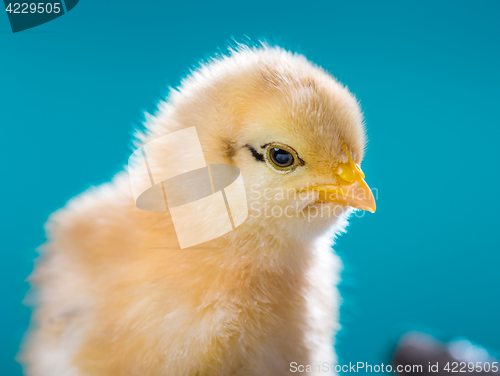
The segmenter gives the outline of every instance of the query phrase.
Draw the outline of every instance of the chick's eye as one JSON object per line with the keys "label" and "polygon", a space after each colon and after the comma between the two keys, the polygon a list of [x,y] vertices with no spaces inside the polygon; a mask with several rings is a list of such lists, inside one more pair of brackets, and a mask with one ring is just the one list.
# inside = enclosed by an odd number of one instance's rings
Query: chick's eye
{"label": "chick's eye", "polygon": [[278,143],[271,143],[273,144],[268,144],[266,149],[265,158],[269,166],[278,172],[286,173],[292,171],[296,167],[301,164],[301,161],[294,149],[286,145]]}
{"label": "chick's eye", "polygon": [[294,158],[291,153],[285,150],[278,148],[271,148],[269,154],[271,159],[277,166],[282,167],[288,167],[293,164],[294,160]]}

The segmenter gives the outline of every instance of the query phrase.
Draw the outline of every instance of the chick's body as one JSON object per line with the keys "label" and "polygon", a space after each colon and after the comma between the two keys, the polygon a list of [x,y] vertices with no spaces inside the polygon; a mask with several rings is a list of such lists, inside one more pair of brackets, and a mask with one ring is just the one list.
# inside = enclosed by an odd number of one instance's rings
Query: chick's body
{"label": "chick's body", "polygon": [[[83,193],[51,217],[47,226],[48,242],[43,248],[43,256],[32,278],[39,294],[31,331],[21,357],[29,376],[119,376],[286,375],[291,373],[290,363],[316,365],[335,362],[333,337],[338,327],[338,296],[335,288],[341,263],[331,249],[333,236],[344,229],[350,208],[337,205],[335,215],[317,216],[317,198],[263,194],[264,190],[295,192],[311,183],[325,184],[336,181],[332,171],[347,158],[341,147],[347,145],[356,163],[361,161],[365,140],[361,114],[356,101],[348,91],[328,74],[302,57],[279,49],[264,46],[260,48],[244,48],[209,63],[192,73],[147,122],[145,132],[138,135],[138,146],[190,125],[196,127],[207,163],[234,164],[241,169],[251,213],[244,223],[222,237],[185,249],[180,248],[169,213],[141,211],[135,205],[127,172],[120,173],[109,183]],[[268,142],[279,142],[294,147],[304,164],[287,174],[274,171],[262,156]],[[270,215],[263,209],[269,205],[289,210],[287,215]]]}

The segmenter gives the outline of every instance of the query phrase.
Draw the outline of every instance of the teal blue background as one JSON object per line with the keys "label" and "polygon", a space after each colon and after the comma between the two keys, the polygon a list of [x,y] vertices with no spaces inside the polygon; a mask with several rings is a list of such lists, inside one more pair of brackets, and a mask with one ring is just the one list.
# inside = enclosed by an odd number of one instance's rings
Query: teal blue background
{"label": "teal blue background", "polygon": [[378,189],[378,211],[352,220],[347,234],[341,236],[336,247],[346,264],[341,289],[345,300],[341,310],[342,330],[338,336],[337,348],[341,363],[364,361],[376,364],[387,361],[388,351],[401,328],[419,326],[444,336],[461,335],[500,351],[500,302],[498,226],[499,196],[498,192],[500,75],[499,71],[500,1],[476,1],[423,2],[315,1],[147,2],[82,0],[71,12],[51,22],[15,35],[11,33],[6,14],[0,15],[0,124],[2,145],[1,172],[1,307],[0,374],[21,375],[20,367],[13,360],[31,311],[20,304],[28,287],[24,280],[32,270],[36,247],[44,241],[43,225],[49,214],[86,188],[109,180],[128,159],[132,131],[143,119],[143,111],[153,111],[158,100],[166,94],[166,86],[175,86],[198,59],[209,57],[232,38],[267,39],[300,52],[332,72],[358,96],[365,113],[370,141],[363,167],[370,185]]}

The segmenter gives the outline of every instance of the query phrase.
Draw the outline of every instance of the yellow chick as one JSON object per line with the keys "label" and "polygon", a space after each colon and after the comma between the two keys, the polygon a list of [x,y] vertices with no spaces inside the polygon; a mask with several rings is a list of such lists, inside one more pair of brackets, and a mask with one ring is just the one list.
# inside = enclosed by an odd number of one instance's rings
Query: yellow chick
{"label": "yellow chick", "polygon": [[[47,225],[48,242],[43,246],[42,257],[32,277],[38,297],[31,327],[20,357],[28,376],[127,376],[288,375],[299,365],[335,364],[333,338],[339,327],[337,285],[342,264],[331,248],[335,235],[343,231],[352,208],[375,211],[375,201],[359,167],[363,157],[366,140],[362,114],[354,96],[331,75],[302,56],[274,47],[263,45],[255,48],[242,47],[199,67],[159,107],[158,114],[147,118],[144,132],[139,133],[135,144],[139,147],[170,133],[195,126],[206,161],[211,164],[229,164],[240,168],[247,196],[248,218],[231,232],[205,243],[181,249],[169,211],[143,211],[136,206],[127,169],[120,173],[109,183],[89,190],[68,202],[65,207],[52,215]],[[160,160],[164,157],[159,150],[152,158]]]}

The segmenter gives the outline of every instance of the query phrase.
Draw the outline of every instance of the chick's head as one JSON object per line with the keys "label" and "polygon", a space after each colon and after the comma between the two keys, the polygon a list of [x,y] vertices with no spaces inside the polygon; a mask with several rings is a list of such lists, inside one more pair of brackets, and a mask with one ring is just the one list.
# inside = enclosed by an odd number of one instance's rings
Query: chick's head
{"label": "chick's head", "polygon": [[170,104],[164,106],[164,123],[159,119],[156,133],[164,133],[161,123],[168,124],[169,130],[195,124],[207,163],[223,163],[236,165],[241,171],[247,195],[249,214],[240,231],[252,231],[257,228],[279,238],[298,239],[316,235],[329,229],[342,230],[345,225],[345,219],[353,208],[375,211],[375,201],[359,167],[364,155],[366,140],[363,117],[356,99],[344,86],[323,69],[311,63],[304,57],[281,49],[264,46],[260,48],[243,48],[203,66],[184,81],[180,89],[172,94]]}

